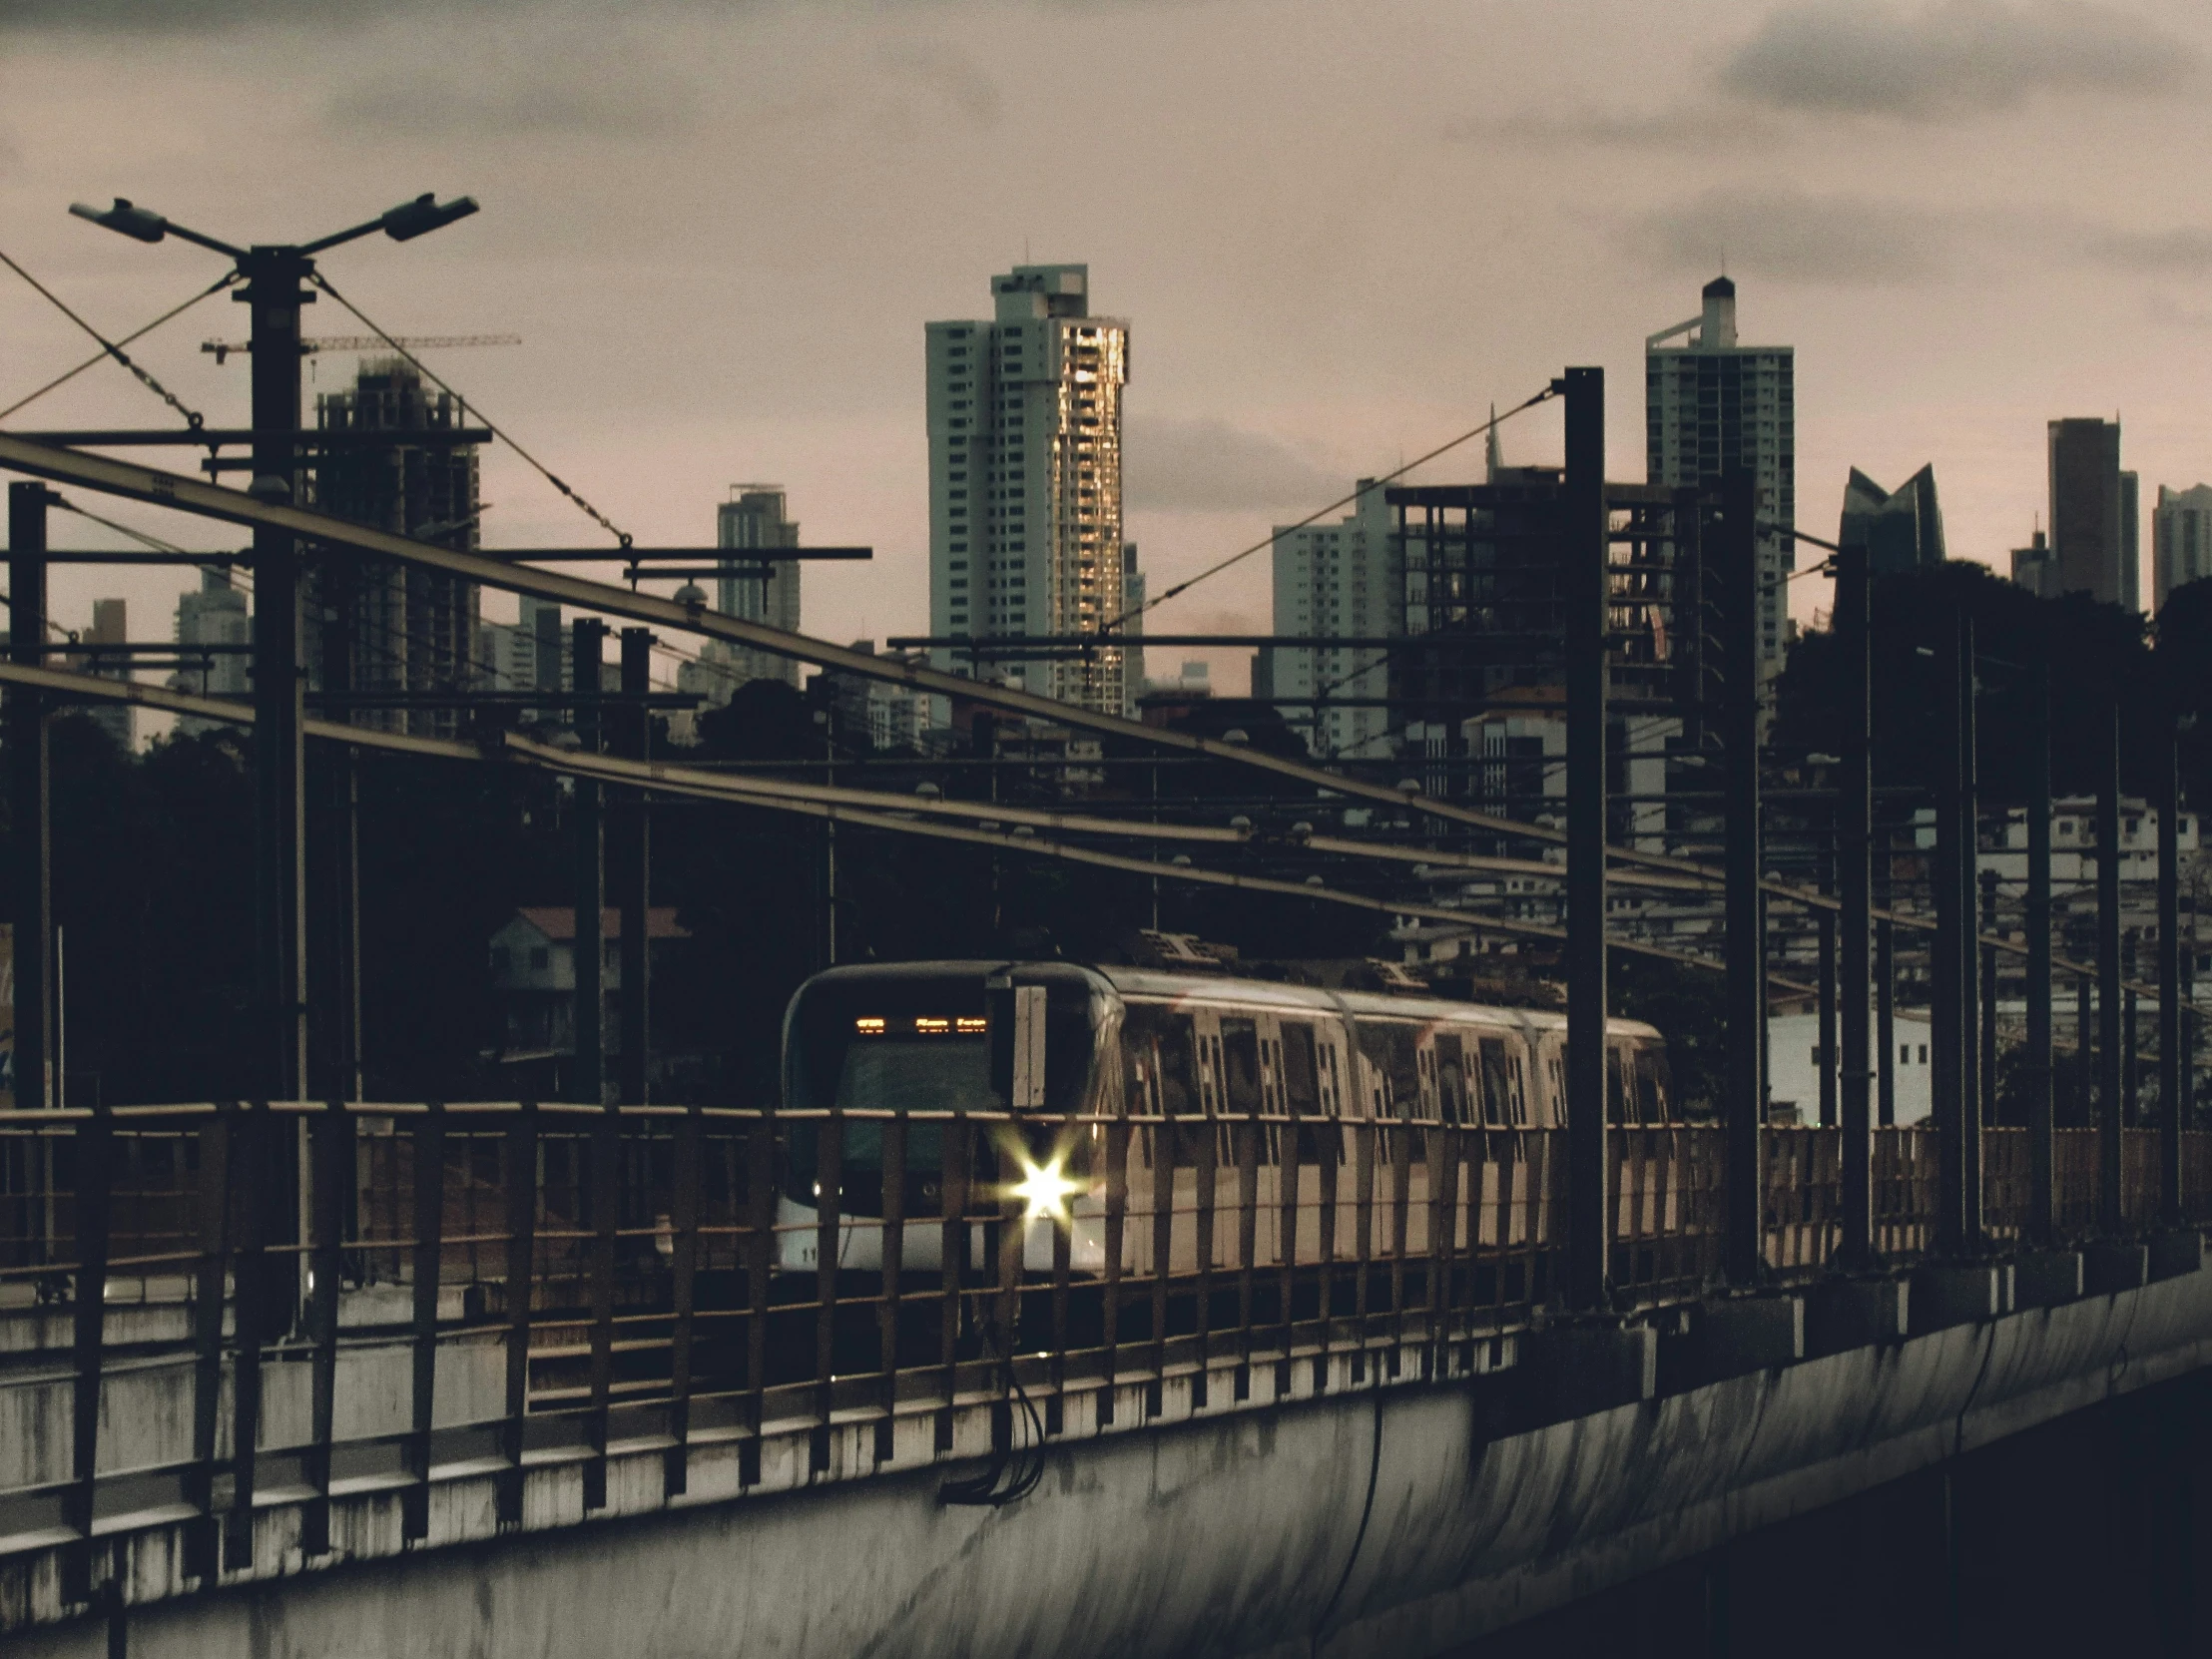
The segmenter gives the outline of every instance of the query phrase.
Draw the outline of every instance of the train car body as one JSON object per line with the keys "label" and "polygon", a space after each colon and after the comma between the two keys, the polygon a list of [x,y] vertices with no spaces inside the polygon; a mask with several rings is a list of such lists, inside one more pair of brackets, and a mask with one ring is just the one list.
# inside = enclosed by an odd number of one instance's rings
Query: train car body
{"label": "train car body", "polygon": [[[1071,1274],[1091,1279],[1106,1270],[1108,1187],[1119,1183],[1121,1269],[1130,1276],[1197,1271],[1202,1218],[1211,1217],[1213,1265],[1309,1263],[1351,1255],[1361,1194],[1404,1236],[1387,1241],[1391,1253],[1425,1252],[1444,1161],[1429,1132],[1444,1125],[1493,1137],[1502,1155],[1479,1160],[1483,1192],[1454,1193],[1455,1247],[1541,1243],[1531,1231],[1548,1229],[1555,1129],[1565,1124],[1563,1014],[1114,965],[942,961],[837,967],[808,980],[791,1002],[785,1027],[785,1155],[779,1194],[777,1263],[787,1273],[819,1270],[826,1121],[836,1116],[837,1267],[872,1274],[884,1267],[885,1152],[892,1119],[902,1120],[900,1270],[939,1274],[948,1245],[982,1267],[989,1220],[944,1224],[948,1174],[966,1219],[1013,1190],[1044,1194],[1021,1220],[1023,1272],[1053,1271],[1056,1229],[1066,1234]],[[1677,1122],[1663,1040],[1651,1025],[1614,1019],[1607,1030],[1608,1120],[1627,1128]],[[969,1122],[972,1163],[947,1171],[943,1155],[955,1122]]]}

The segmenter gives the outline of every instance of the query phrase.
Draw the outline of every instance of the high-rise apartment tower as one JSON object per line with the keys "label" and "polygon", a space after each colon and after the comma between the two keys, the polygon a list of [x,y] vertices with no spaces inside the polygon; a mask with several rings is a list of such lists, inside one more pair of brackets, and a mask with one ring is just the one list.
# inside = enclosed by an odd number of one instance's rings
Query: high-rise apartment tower
{"label": "high-rise apartment tower", "polygon": [[2154,606],[2161,609],[2173,589],[2212,576],[2212,486],[2201,484],[2182,492],[2160,486],[2154,512]]}
{"label": "high-rise apartment tower", "polygon": [[[1375,637],[1398,633],[1401,619],[1393,519],[1382,488],[1363,478],[1353,513],[1338,523],[1276,529],[1273,550],[1273,633],[1290,636]],[[1268,695],[1281,699],[1307,698],[1369,701],[1373,707],[1346,706],[1344,701],[1285,706],[1285,720],[1304,730],[1317,756],[1382,758],[1389,754],[1387,709],[1382,706],[1389,690],[1385,655],[1374,649],[1277,647],[1267,650]]]}
{"label": "high-rise apartment tower", "polygon": [[2055,595],[2083,592],[2100,601],[2139,610],[2138,477],[2120,468],[2121,430],[2119,422],[2092,418],[2064,418],[2048,423],[2049,543],[2056,570]]}
{"label": "high-rise apartment tower", "polygon": [[1786,640],[1788,577],[1795,566],[1795,510],[1794,347],[1738,344],[1735,284],[1723,276],[1704,285],[1702,313],[1647,338],[1646,403],[1648,476],[1651,482],[1675,486],[1717,484],[1728,469],[1741,466],[1753,475],[1759,519],[1758,548],[1763,590],[1760,651],[1770,673],[1778,669]]}
{"label": "high-rise apartment tower", "polygon": [[[927,396],[931,491],[931,632],[942,637],[1094,633],[1125,611],[1122,493],[1121,398],[1128,371],[1128,324],[1090,314],[1086,265],[1022,266],[991,279],[995,315],[991,321],[945,321],[926,324]],[[1127,706],[1126,662],[1120,649],[1102,649],[1088,658],[975,665],[958,653],[939,652],[937,665],[957,673],[993,673],[1029,691],[1116,714]]]}

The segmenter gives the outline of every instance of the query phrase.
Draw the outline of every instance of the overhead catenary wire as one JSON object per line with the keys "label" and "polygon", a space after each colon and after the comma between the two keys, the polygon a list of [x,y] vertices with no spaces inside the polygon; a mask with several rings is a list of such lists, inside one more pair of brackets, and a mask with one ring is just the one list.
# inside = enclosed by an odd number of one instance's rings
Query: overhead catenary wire
{"label": "overhead catenary wire", "polygon": [[179,313],[239,279],[235,270],[182,304],[120,341],[112,341],[4,252],[0,250],[0,261],[102,347],[102,352],[0,413],[1,420],[98,361],[112,357],[184,418],[194,432],[205,427],[204,417],[180,399],[121,348]]}
{"label": "overhead catenary wire", "polygon": [[558,491],[617,540],[617,552],[633,546],[633,537],[618,527],[590,501],[538,459],[503,428],[489,418],[479,406],[474,405],[405,346],[338,291],[319,272],[312,272],[309,279],[386,344],[390,349],[475,414],[499,441],[503,442]]}
{"label": "overhead catenary wire", "polygon": [[1282,532],[1307,527],[1337,509],[1357,502],[1362,495],[1394,481],[1422,465],[1474,439],[1494,431],[1504,421],[1559,394],[1556,387],[1549,385],[1507,410],[1493,414],[1482,423],[1438,445],[1389,472],[1361,484],[1348,494],[1325,505],[1292,524],[1270,532],[1269,536],[1244,548],[1101,625],[1098,631],[1102,641],[1125,623],[1188,591],[1199,583],[1272,546]]}

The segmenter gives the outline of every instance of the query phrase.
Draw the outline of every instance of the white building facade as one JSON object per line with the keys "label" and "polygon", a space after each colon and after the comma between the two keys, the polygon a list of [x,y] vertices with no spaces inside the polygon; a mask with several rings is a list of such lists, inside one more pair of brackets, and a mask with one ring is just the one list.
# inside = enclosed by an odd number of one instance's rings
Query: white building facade
{"label": "white building facade", "polygon": [[1705,285],[1701,314],[1647,338],[1646,362],[1647,465],[1650,482],[1680,487],[1718,482],[1727,470],[1739,465],[1753,474],[1759,519],[1775,528],[1760,531],[1758,549],[1764,587],[1760,647],[1766,672],[1778,672],[1787,640],[1788,575],[1795,569],[1795,541],[1787,532],[1795,521],[1794,347],[1738,344],[1735,285],[1724,276]]}
{"label": "white building facade", "polygon": [[[1121,404],[1128,373],[1128,324],[1090,314],[1086,265],[1025,266],[993,278],[994,319],[926,324],[927,411],[931,486],[931,633],[941,637],[1094,633],[1124,612]],[[939,651],[936,665],[956,674],[987,673],[1023,689],[1111,713],[1123,713],[1130,694],[1123,652],[1106,648],[1085,659],[975,664],[956,652]]]}
{"label": "white building facade", "polygon": [[[252,626],[246,593],[235,584],[228,567],[204,567],[200,589],[179,595],[174,634],[180,647],[215,646],[227,649],[193,661],[185,651],[190,666],[181,666],[168,680],[171,689],[222,700],[241,702],[251,701],[250,659],[243,651],[252,644]],[[214,723],[181,716],[177,729],[180,735],[192,735],[215,729]]]}
{"label": "white building facade", "polygon": [[[1363,478],[1353,514],[1337,523],[1276,529],[1273,550],[1273,632],[1280,636],[1372,638],[1398,634],[1401,623],[1391,518],[1382,487]],[[1286,721],[1303,731],[1317,757],[1383,758],[1391,752],[1385,699],[1389,680],[1384,652],[1376,648],[1276,647],[1269,651],[1269,695],[1283,702]],[[1299,705],[1296,698],[1373,701],[1373,708],[1326,702]]]}
{"label": "white building facade", "polygon": [[2200,484],[2188,490],[2159,489],[2153,516],[2154,609],[2162,608],[2170,591],[2190,582],[2212,576],[2212,485]]}

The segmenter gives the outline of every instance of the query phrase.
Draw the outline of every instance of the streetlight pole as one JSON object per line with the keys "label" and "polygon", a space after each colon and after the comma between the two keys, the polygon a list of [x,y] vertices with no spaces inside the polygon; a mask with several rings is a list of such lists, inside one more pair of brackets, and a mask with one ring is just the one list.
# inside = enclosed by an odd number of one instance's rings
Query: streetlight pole
{"label": "streetlight pole", "polygon": [[[298,539],[289,531],[255,527],[254,701],[256,1005],[249,1044],[254,1095],[261,1102],[300,1100],[307,1084],[306,913],[304,883],[303,676]],[[106,211],[75,204],[70,213],[147,245],[174,237],[232,259],[244,283],[235,297],[252,308],[252,496],[295,506],[300,473],[300,306],[313,300],[314,255],[379,231],[394,241],[409,241],[478,211],[469,197],[439,204],[427,193],[372,220],[305,244],[239,247],[189,229],[120,198]],[[251,1195],[235,1250],[233,1495],[224,1530],[223,1564],[230,1569],[252,1565],[263,1344],[292,1325],[307,1284],[311,1252],[301,1249],[288,1279],[266,1252],[269,1245],[312,1240],[312,1163],[303,1116],[289,1158],[260,1110],[242,1116],[234,1133]],[[318,1304],[329,1318],[335,1308],[326,1285]]]}

